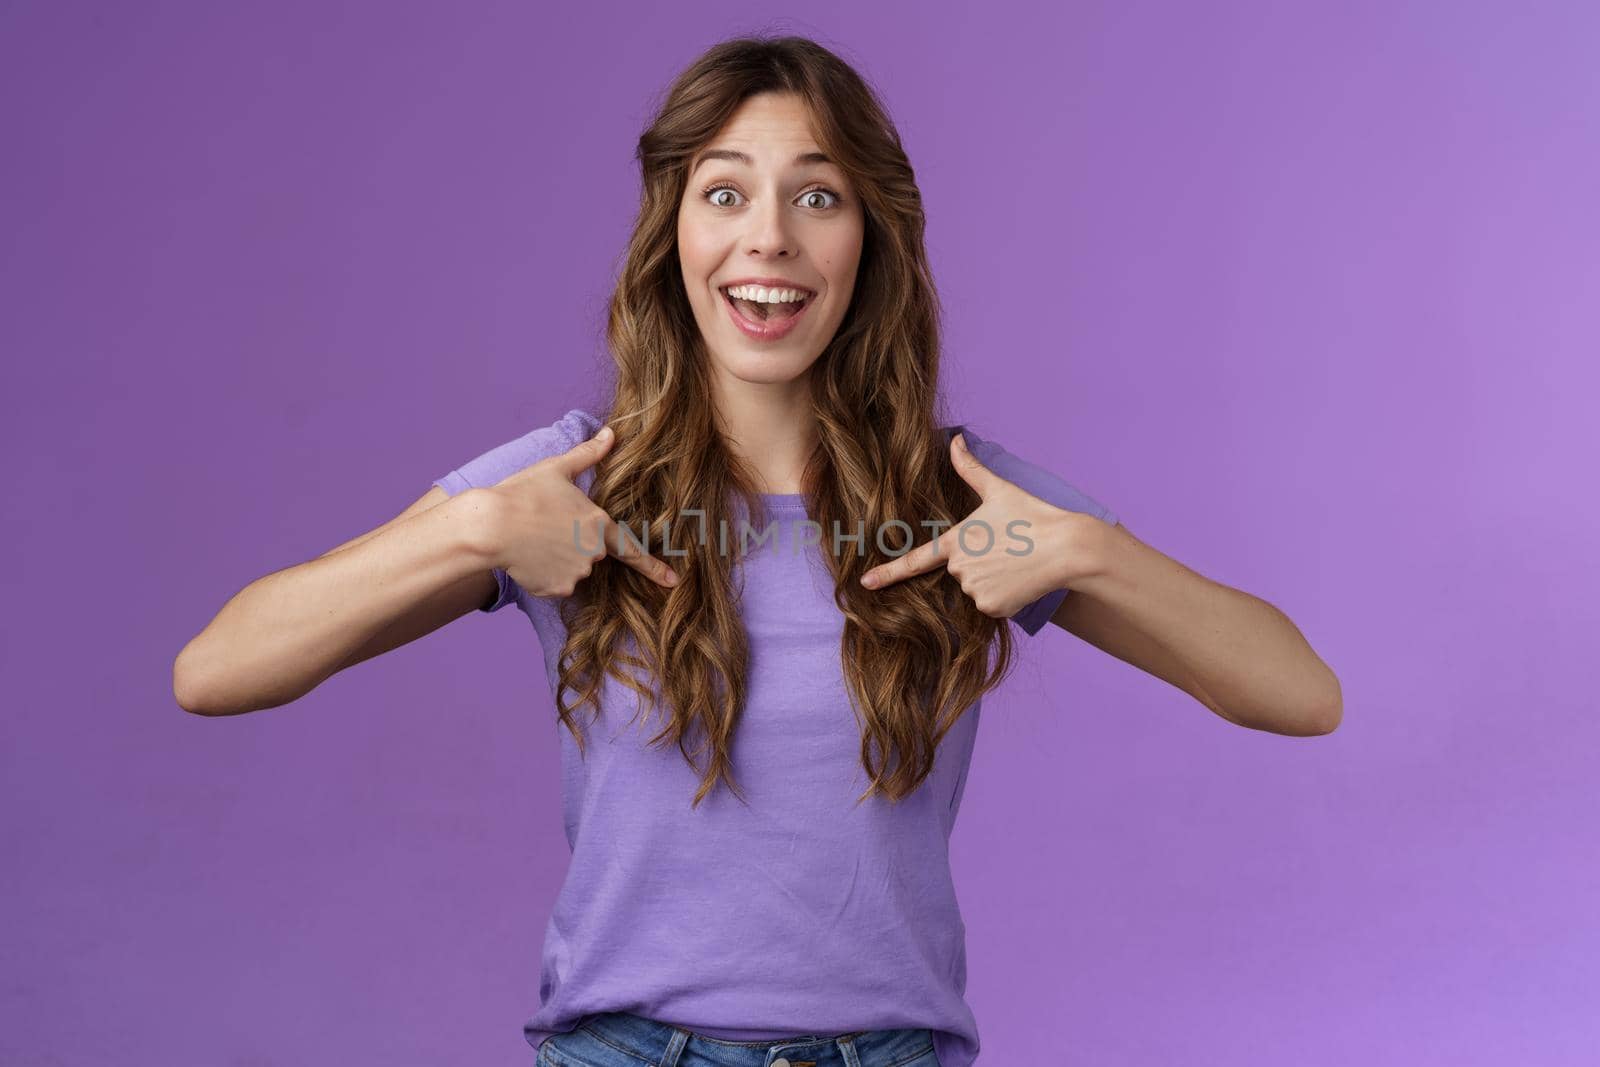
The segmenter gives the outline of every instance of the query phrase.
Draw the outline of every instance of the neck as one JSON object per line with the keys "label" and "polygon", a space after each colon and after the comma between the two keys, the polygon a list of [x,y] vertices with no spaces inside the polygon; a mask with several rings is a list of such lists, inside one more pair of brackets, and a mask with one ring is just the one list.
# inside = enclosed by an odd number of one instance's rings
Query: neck
{"label": "neck", "polygon": [[769,383],[727,382],[717,397],[718,417],[729,449],[756,473],[763,493],[802,493],[801,476],[819,438],[812,406],[808,378],[797,381]]}

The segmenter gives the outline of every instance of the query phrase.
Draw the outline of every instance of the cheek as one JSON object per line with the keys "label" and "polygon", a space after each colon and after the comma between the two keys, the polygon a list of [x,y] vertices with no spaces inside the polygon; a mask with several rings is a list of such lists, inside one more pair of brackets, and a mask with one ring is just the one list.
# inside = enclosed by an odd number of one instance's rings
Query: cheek
{"label": "cheek", "polygon": [[707,282],[719,268],[721,257],[714,243],[707,240],[705,234],[696,234],[690,227],[679,230],[678,245],[678,255],[685,284],[689,287],[691,298],[698,304],[707,300]]}
{"label": "cheek", "polygon": [[717,220],[706,218],[691,207],[687,207],[679,213],[677,228],[678,237],[680,241],[692,247],[709,248],[723,237],[723,227],[718,224]]}
{"label": "cheek", "polygon": [[833,286],[846,292],[852,287],[859,264],[861,248],[859,240],[842,239],[830,246],[824,255],[824,268]]}
{"label": "cheek", "polygon": [[705,245],[704,237],[692,223],[684,221],[680,218],[676,233],[680,259],[687,273],[706,273],[701,269],[705,256],[704,249]]}

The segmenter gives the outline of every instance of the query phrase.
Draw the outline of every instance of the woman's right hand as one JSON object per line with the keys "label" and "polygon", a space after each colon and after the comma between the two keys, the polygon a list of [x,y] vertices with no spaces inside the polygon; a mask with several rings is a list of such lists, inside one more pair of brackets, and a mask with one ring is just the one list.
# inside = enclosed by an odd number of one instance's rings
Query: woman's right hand
{"label": "woman's right hand", "polygon": [[662,561],[640,550],[631,536],[623,538],[620,526],[574,483],[578,474],[597,463],[612,447],[615,432],[607,425],[591,438],[564,453],[541,460],[500,481],[489,490],[498,497],[495,524],[499,532],[496,564],[533,597],[571,597],[579,581],[589,576],[596,562],[610,555],[665,587],[676,585],[677,575]]}

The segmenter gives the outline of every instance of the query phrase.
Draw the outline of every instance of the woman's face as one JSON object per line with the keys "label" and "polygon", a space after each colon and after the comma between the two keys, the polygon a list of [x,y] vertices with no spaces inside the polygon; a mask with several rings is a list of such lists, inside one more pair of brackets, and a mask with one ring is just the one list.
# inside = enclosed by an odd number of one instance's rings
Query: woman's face
{"label": "woman's face", "polygon": [[[763,92],[746,100],[723,128],[694,158],[678,214],[677,234],[680,263],[689,299],[716,377],[762,384],[794,381],[803,377],[834,335],[849,305],[860,258],[864,229],[862,209],[838,166],[822,159],[810,130],[808,112],[798,95]],[[775,286],[809,291],[797,317],[790,323],[778,317],[785,309],[769,310],[765,324],[748,304],[732,305],[724,289],[748,279],[776,279]],[[740,327],[740,307],[758,321],[747,330]]]}

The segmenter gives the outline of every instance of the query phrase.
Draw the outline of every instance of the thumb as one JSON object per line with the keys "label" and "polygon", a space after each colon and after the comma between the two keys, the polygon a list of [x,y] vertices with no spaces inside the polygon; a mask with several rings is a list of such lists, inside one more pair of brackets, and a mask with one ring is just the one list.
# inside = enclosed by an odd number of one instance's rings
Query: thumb
{"label": "thumb", "polygon": [[576,445],[561,456],[559,466],[568,478],[574,478],[581,472],[597,463],[611,448],[615,439],[615,433],[610,425],[604,425],[593,437]]}
{"label": "thumb", "polygon": [[998,477],[980,462],[967,448],[964,434],[958,433],[951,438],[951,453],[953,465],[962,478],[976,491],[981,499],[986,499]]}

